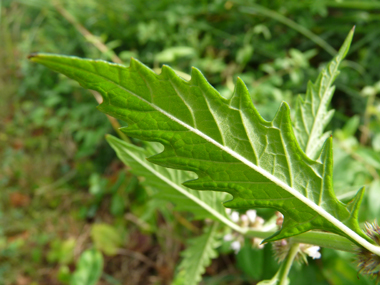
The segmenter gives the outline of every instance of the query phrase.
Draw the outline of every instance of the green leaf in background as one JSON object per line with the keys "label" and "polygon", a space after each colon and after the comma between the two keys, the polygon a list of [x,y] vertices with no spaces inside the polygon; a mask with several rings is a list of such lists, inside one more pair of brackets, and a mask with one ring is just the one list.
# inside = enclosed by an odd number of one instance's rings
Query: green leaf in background
{"label": "green leaf in background", "polygon": [[370,189],[369,189],[367,198],[369,211],[371,212],[373,216],[377,218],[377,220],[380,220],[380,194],[379,196],[380,190],[380,181],[378,180],[374,180],[371,184]]}
{"label": "green leaf in background", "polygon": [[201,279],[202,274],[204,273],[207,266],[211,264],[211,259],[216,258],[218,255],[217,251],[215,250],[221,243],[218,237],[217,229],[218,223],[214,222],[213,225],[206,227],[205,232],[200,236],[190,240],[190,246],[186,250],[182,252],[183,259],[178,268],[178,273],[173,282],[173,285],[194,285],[198,284]]}
{"label": "green leaf in background", "polygon": [[103,252],[107,255],[111,255],[111,256],[116,254],[118,249],[123,243],[123,239],[118,231],[112,226],[108,224],[103,223],[101,224],[93,224],[91,231],[91,236],[96,248]]}
{"label": "green leaf in background", "polygon": [[103,258],[102,254],[98,251],[94,249],[90,250],[87,250],[82,253],[77,263],[76,269],[71,278],[70,285],[95,285],[100,278],[103,270]]}
{"label": "green leaf in background", "polygon": [[246,239],[242,247],[236,256],[236,266],[241,270],[248,276],[254,280],[260,280],[263,273],[264,267],[264,250],[252,247],[252,240]]}
{"label": "green leaf in background", "polygon": [[47,255],[47,260],[50,262],[54,263],[56,262],[62,265],[66,265],[71,263],[73,261],[74,257],[74,249],[76,245],[76,241],[74,238],[70,238],[64,241],[59,240],[55,240],[51,243],[51,247]]}
{"label": "green leaf in background", "polygon": [[203,192],[192,190],[183,186],[181,182],[195,178],[194,173],[165,168],[154,164],[145,159],[162,150],[162,148],[159,144],[147,143],[145,149],[125,142],[109,134],[106,138],[108,142],[115,151],[120,159],[127,165],[131,167],[131,171],[138,176],[144,176],[143,184],[154,188],[158,190],[155,196],[160,199],[166,200],[172,202],[176,205],[176,210],[183,211],[187,211],[193,213],[195,219],[213,218],[229,225],[233,224],[225,214],[225,209],[222,204],[225,199],[225,193],[215,192]]}
{"label": "green leaf in background", "polygon": [[317,159],[326,140],[330,134],[329,132],[323,133],[324,129],[331,120],[335,110],[326,111],[333,95],[335,89],[332,85],[339,73],[339,66],[346,55],[348,51],[353,37],[354,29],[352,29],[335,58],[325,67],[319,75],[315,83],[309,81],[305,98],[299,96],[297,101],[294,132],[300,146],[311,159]]}
{"label": "green leaf in background", "polygon": [[337,199],[332,188],[332,138],[328,139],[318,160],[310,160],[298,145],[291,124],[288,105],[283,102],[272,122],[265,121],[254,107],[248,91],[242,80],[238,79],[233,96],[228,99],[223,98],[207,81],[199,70],[192,68],[191,81],[186,81],[176,75],[174,71],[165,65],[162,69],[162,73],[158,75],[136,60],[132,60],[130,68],[98,60],[90,60],[64,56],[44,54],[31,55],[31,60],[45,65],[78,81],[83,87],[95,90],[102,94],[103,102],[98,109],[128,123],[128,127],[121,130],[128,135],[144,140],[161,142],[165,148],[163,152],[149,158],[149,161],[166,167],[192,171],[198,175],[198,179],[187,181],[184,185],[192,189],[221,191],[231,193],[234,199],[225,203],[226,207],[237,208],[265,207],[277,209],[284,214],[284,222],[281,230],[265,241],[271,241],[289,237],[311,230],[322,230],[336,233],[345,237],[380,255],[380,249],[372,244],[359,227],[357,217],[364,190],[360,190],[352,203],[346,205]]}

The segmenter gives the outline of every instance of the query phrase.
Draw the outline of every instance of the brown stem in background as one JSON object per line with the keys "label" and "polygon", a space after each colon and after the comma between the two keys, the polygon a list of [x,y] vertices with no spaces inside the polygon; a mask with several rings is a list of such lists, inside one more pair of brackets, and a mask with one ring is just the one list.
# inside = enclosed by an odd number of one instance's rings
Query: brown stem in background
{"label": "brown stem in background", "polygon": [[82,35],[100,51],[105,54],[109,54],[112,61],[116,63],[122,64],[123,63],[121,59],[111,50],[98,38],[100,37],[95,36],[76,20],[74,16],[71,14],[63,7],[57,2],[59,1],[54,1],[54,6],[59,13],[78,30]]}
{"label": "brown stem in background", "polygon": [[[75,19],[73,15],[69,13],[66,9],[59,4],[58,1],[54,1],[54,6],[59,13],[70,23],[91,43],[100,51],[105,54],[109,54],[112,61],[121,64],[123,63],[121,59],[101,41],[98,37],[94,35],[89,31]],[[124,134],[120,130],[120,125],[118,121],[114,118],[108,115],[106,115],[112,126],[119,136],[121,138],[125,141],[129,143],[131,142],[129,138]],[[97,102],[101,104],[103,100],[100,94],[96,91],[90,90]]]}
{"label": "brown stem in background", "polygon": [[[119,123],[115,118],[110,116],[106,114],[107,117],[111,124],[113,128],[117,133],[121,139],[122,139],[126,142],[131,143],[130,139],[122,132],[120,131],[120,127],[121,127]],[[93,95],[97,102],[100,104],[104,101],[103,100],[100,94],[97,92],[93,90],[89,90]]]}

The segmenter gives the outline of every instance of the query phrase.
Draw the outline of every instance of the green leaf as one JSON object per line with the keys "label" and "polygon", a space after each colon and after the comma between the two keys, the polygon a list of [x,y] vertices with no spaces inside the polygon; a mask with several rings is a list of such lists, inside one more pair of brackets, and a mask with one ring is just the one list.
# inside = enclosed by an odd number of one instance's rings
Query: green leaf
{"label": "green leaf", "polygon": [[146,160],[146,158],[162,150],[161,145],[156,143],[147,143],[145,149],[125,142],[109,134],[106,138],[108,142],[115,151],[122,162],[131,167],[131,170],[135,175],[144,177],[143,184],[157,189],[157,193],[154,197],[172,202],[176,205],[176,210],[181,211],[187,211],[194,214],[194,218],[199,219],[209,218],[216,219],[230,226],[234,225],[227,217],[222,203],[225,199],[225,193],[207,191],[207,192],[196,191],[182,186],[182,182],[187,180],[197,178],[194,173],[165,168],[154,164]]}
{"label": "green leaf", "polygon": [[368,204],[368,209],[371,213],[373,217],[376,217],[379,221],[380,215],[380,206],[379,208],[380,202],[380,181],[378,180],[374,180],[371,184],[367,198]]}
{"label": "green leaf", "polygon": [[76,241],[74,238],[70,238],[64,241],[59,240],[55,240],[51,243],[50,247],[51,247],[47,255],[47,260],[50,262],[57,262],[62,265],[66,265],[71,263],[73,261],[74,257],[74,249],[76,245]]}
{"label": "green leaf", "polygon": [[[259,285],[280,285],[280,280],[279,279],[278,274],[279,273],[275,274],[273,278],[269,280],[263,280],[256,284]],[[286,279],[281,285],[283,284],[284,285],[289,285],[290,283],[290,282],[289,278],[286,278]]]}
{"label": "green leaf", "polygon": [[332,138],[328,139],[318,160],[310,160],[298,145],[291,124],[288,105],[283,102],[272,122],[265,121],[259,114],[253,105],[248,90],[242,81],[238,78],[233,96],[228,99],[222,97],[207,81],[199,70],[192,68],[191,81],[186,81],[176,75],[171,68],[164,66],[160,75],[155,74],[152,70],[136,60],[132,60],[130,68],[97,60],[81,59],[72,57],[44,54],[31,55],[32,61],[41,63],[76,80],[86,88],[93,89],[101,93],[104,101],[97,109],[128,123],[128,127],[121,130],[128,135],[144,140],[161,142],[164,146],[164,151],[147,159],[161,166],[195,172],[199,178],[183,183],[187,187],[198,190],[224,191],[233,195],[233,200],[226,202],[225,206],[233,208],[242,208],[265,207],[277,209],[284,214],[284,222],[281,230],[265,241],[271,241],[289,237],[311,230],[321,230],[333,232],[346,237],[374,252],[380,253],[380,249],[369,242],[360,228],[357,220],[358,210],[364,191],[360,190],[353,203],[345,205],[336,198],[332,186]]}
{"label": "green leaf", "polygon": [[339,65],[345,57],[349,49],[353,37],[354,29],[352,29],[346,39],[344,43],[336,56],[320,73],[315,83],[309,81],[305,98],[299,96],[297,101],[294,132],[301,149],[312,159],[317,159],[326,140],[330,136],[329,132],[323,133],[324,129],[331,120],[335,110],[327,110],[335,89],[332,85],[339,73]]}
{"label": "green leaf", "polygon": [[200,236],[190,240],[190,245],[187,249],[182,252],[183,259],[179,265],[178,270],[179,270],[173,282],[173,285],[194,285],[198,284],[201,279],[202,274],[205,272],[205,268],[210,265],[212,259],[217,257],[219,255],[215,249],[220,246],[220,242],[218,238],[217,228],[218,224],[214,222],[211,226],[207,227],[204,233]]}
{"label": "green leaf", "polygon": [[76,266],[76,269],[72,276],[71,280],[70,285],[95,285],[100,278],[103,270],[103,258],[102,254],[98,251],[93,249],[94,250],[87,250],[82,253]]}
{"label": "green leaf", "polygon": [[252,245],[252,239],[246,239],[243,246],[240,250],[236,256],[236,267],[241,270],[244,274],[248,276],[254,280],[260,280],[264,269],[264,252],[262,249],[254,248]]}
{"label": "green leaf", "polygon": [[123,244],[123,240],[119,232],[115,228],[110,225],[106,224],[93,224],[91,231],[91,236],[96,248],[106,254],[111,256],[116,254],[119,247]]}

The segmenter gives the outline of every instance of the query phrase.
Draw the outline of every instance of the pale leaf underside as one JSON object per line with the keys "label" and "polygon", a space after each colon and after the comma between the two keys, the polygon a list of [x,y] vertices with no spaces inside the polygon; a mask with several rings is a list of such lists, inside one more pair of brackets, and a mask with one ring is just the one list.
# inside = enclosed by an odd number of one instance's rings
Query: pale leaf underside
{"label": "pale leaf underside", "polygon": [[175,285],[194,285],[199,284],[202,275],[205,271],[206,267],[211,264],[211,259],[218,257],[218,252],[214,249],[221,245],[221,243],[218,237],[217,229],[218,223],[213,224],[205,228],[205,232],[200,236],[190,240],[190,246],[184,251],[182,253],[183,260],[181,262],[178,267],[178,272],[172,284]]}
{"label": "pale leaf underside", "polygon": [[153,143],[147,143],[145,148],[139,147],[121,140],[113,136],[108,135],[106,138],[108,142],[115,151],[120,160],[131,168],[131,172],[140,177],[144,177],[143,184],[157,190],[154,197],[160,199],[172,202],[176,205],[176,210],[189,212],[193,213],[195,219],[202,219],[207,218],[216,219],[222,222],[230,225],[232,223],[226,215],[222,202],[226,199],[225,193],[209,191],[198,191],[182,186],[182,182],[190,179],[194,179],[196,175],[194,173],[165,168],[147,161],[145,158],[152,155],[163,149]]}

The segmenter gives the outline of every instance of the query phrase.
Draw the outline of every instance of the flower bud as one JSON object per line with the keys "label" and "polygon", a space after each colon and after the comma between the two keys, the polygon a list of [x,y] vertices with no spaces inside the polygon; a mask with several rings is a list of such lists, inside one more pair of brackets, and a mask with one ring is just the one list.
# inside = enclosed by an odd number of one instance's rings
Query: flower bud
{"label": "flower bud", "polygon": [[[357,261],[358,265],[359,273],[370,275],[371,277],[376,278],[377,282],[380,282],[380,257],[376,254],[371,252],[364,248],[359,248],[357,255]],[[378,245],[380,245],[380,228],[376,222],[371,224],[367,222],[365,226],[366,229],[365,234],[369,237]]]}

